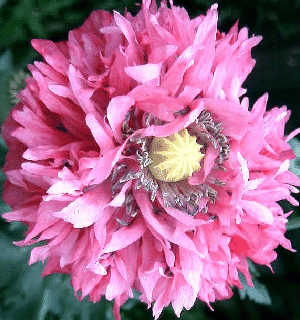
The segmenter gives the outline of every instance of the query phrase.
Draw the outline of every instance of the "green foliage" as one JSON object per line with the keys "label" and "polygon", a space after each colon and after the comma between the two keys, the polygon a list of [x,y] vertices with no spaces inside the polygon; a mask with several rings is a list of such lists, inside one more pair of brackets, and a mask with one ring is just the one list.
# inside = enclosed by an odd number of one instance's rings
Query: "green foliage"
{"label": "green foliage", "polygon": [[298,229],[300,228],[300,217],[297,217],[290,219],[287,224],[287,230],[291,230]]}
{"label": "green foliage", "polygon": [[293,159],[290,164],[290,170],[295,174],[300,177],[300,143],[299,139],[295,138],[294,138],[290,140],[289,143],[295,154],[297,158]]}
{"label": "green foliage", "polygon": [[14,63],[16,67],[24,67],[29,62],[38,56],[32,49],[30,45],[30,40],[34,38],[45,38],[55,40],[62,40],[67,39],[68,31],[80,26],[92,11],[101,8],[111,11],[114,9],[123,12],[126,6],[134,11],[135,6],[133,1],[126,0],[118,1],[103,1],[91,0],[87,1],[79,0],[68,0],[64,1],[58,0],[29,0],[17,1],[12,0],[8,2],[0,2],[0,51],[9,48],[11,49]]}
{"label": "green foliage", "polygon": [[0,55],[0,98],[1,96],[0,103],[0,122],[3,123],[7,116],[11,105],[10,100],[9,94],[7,89],[9,85],[9,77],[13,69],[12,54],[11,50],[7,49],[1,54]]}
{"label": "green foliage", "polygon": [[29,256],[32,247],[22,248],[13,245],[13,241],[17,239],[21,239],[25,228],[19,223],[12,224],[13,228],[11,228],[6,224],[1,221],[0,246],[0,320],[22,320],[26,319],[35,320],[88,320],[93,319],[98,320],[113,320],[112,311],[112,303],[104,299],[99,303],[95,304],[85,299],[80,303],[74,296],[74,291],[70,284],[70,276],[57,274],[41,278],[43,267],[42,263],[37,263],[28,267]]}
{"label": "green foliage", "polygon": [[244,276],[240,274],[240,278],[243,285],[243,290],[238,290],[240,296],[242,300],[246,298],[247,297],[257,303],[258,303],[270,306],[271,304],[271,298],[269,293],[265,285],[261,284],[257,279],[253,279],[253,283],[255,285],[252,287],[248,285]]}
{"label": "green foliage", "polygon": [[[124,13],[125,6],[132,12],[136,12],[138,8],[135,4],[138,1],[132,0],[117,0],[105,1],[91,0],[87,1],[79,0],[26,0],[19,1],[15,0],[5,1],[0,1],[0,50],[4,50],[9,47],[12,51],[14,64],[19,67],[23,67],[37,56],[30,46],[30,40],[33,38],[45,38],[55,40],[62,40],[67,38],[68,31],[81,25],[93,9],[103,9],[111,11],[116,10]],[[299,36],[299,23],[297,23],[300,10],[300,0],[258,0],[254,1],[246,0],[237,1],[233,0],[219,0],[220,10],[220,21],[223,26],[228,27],[239,18],[243,25],[248,25],[252,32],[263,34],[269,31],[272,33],[272,41],[276,41],[280,44],[281,40],[292,41]],[[196,16],[204,11],[216,1],[212,0],[176,0],[175,4],[185,6],[192,16]]]}
{"label": "green foliage", "polygon": [[100,303],[94,304],[86,299],[80,302],[75,298],[73,290],[70,284],[70,276],[56,274],[43,278],[40,277],[43,267],[41,262],[28,267],[29,249],[18,248],[12,245],[11,239],[0,234],[0,247],[1,251],[0,266],[1,273],[0,282],[0,319],[11,320],[21,320],[25,319],[40,320],[60,319],[64,320],[79,319],[85,320],[94,319],[113,320],[111,304],[103,299]]}

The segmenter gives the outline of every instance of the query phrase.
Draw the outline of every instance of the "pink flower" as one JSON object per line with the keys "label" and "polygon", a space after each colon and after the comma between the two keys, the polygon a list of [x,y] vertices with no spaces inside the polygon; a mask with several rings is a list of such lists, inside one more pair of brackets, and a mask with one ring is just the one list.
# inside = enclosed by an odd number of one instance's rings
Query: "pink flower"
{"label": "pink flower", "polygon": [[11,112],[1,130],[9,149],[4,170],[7,176],[3,199],[12,207],[12,211],[3,215],[7,221],[21,221],[29,227],[25,238],[17,244],[23,246],[44,241],[43,245],[33,248],[29,262],[45,261],[43,276],[57,272],[71,274],[73,287],[80,300],[87,295],[96,303],[102,296],[115,301],[115,317],[120,320],[119,307],[137,290],[142,301],[152,306],[156,320],[164,307],[171,303],[178,318],[183,308],[190,309],[197,298],[207,303],[231,297],[233,286],[241,287],[238,272],[243,273],[251,285],[247,259],[268,266],[276,257],[275,249],[279,244],[292,251],[290,243],[284,236],[288,214],[276,202],[286,199],[294,205],[299,205],[291,195],[300,184],[299,179],[288,170],[290,161],[295,155],[287,143],[298,131],[285,138],[283,129],[291,113],[284,107],[266,111],[267,95],[262,96],[251,109],[242,84],[256,63],[251,57],[251,48],[260,42],[261,37],[249,37],[246,27],[238,31],[237,23],[227,34],[217,31],[217,5],[213,5],[205,15],[191,20],[185,10],[163,1],[157,10],[155,1],[144,0],[140,12],[136,15],[95,11],[80,28],[70,32],[67,41],[56,43],[46,40],[33,40],[32,45],[45,59],[28,67],[33,76],[26,80],[27,87],[19,94],[20,102]]}

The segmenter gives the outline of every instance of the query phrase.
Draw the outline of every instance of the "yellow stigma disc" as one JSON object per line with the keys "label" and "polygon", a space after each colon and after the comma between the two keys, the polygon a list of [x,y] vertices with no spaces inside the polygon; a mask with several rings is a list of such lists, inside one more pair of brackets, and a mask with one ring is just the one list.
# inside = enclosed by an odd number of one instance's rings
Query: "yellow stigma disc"
{"label": "yellow stigma disc", "polygon": [[204,155],[200,151],[203,145],[199,145],[196,141],[196,137],[190,135],[186,129],[169,136],[160,138],[154,137],[150,145],[150,157],[152,162],[149,166],[150,171],[157,180],[168,182],[174,182],[182,180],[192,176],[192,174],[200,169],[200,163]]}

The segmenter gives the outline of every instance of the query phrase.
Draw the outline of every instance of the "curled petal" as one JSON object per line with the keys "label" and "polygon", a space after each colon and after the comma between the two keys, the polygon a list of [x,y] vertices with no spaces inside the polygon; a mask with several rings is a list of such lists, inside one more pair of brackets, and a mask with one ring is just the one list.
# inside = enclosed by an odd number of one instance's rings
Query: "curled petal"
{"label": "curled petal", "polygon": [[60,211],[53,214],[53,215],[66,221],[73,224],[74,228],[83,228],[91,225],[95,222],[100,218],[105,207],[111,198],[111,195],[107,183],[103,183],[93,190],[89,191],[69,204],[69,205]]}

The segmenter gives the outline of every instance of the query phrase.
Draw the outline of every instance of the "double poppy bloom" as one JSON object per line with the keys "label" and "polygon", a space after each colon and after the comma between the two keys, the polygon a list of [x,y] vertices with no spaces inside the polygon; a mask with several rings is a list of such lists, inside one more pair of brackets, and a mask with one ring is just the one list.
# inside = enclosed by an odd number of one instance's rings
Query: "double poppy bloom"
{"label": "double poppy bloom", "polygon": [[115,318],[120,320],[119,307],[133,295],[133,289],[140,293],[140,300],[152,306],[156,320],[163,308],[171,303],[178,317],[184,307],[190,309],[197,298],[207,303],[231,297],[233,286],[242,288],[238,273],[243,274],[251,286],[251,276],[248,269],[248,259],[268,267],[276,257],[275,248],[280,245],[292,251],[290,243],[284,236],[288,213],[284,213],[277,202],[285,199],[294,205],[299,204],[291,195],[300,184],[299,179],[288,170],[290,161],[295,157],[288,143],[298,130],[284,137],[284,127],[291,113],[284,107],[266,110],[268,95],[263,95],[251,108],[242,84],[255,65],[250,49],[261,41],[261,37],[249,37],[247,27],[239,31],[236,23],[227,34],[217,31],[217,5],[213,5],[205,15],[190,19],[185,10],[163,1],[158,9],[154,1],[144,0],[137,16],[95,10],[80,28],[70,31],[67,41],[55,43],[47,40],[33,40],[32,45],[45,59],[28,67],[33,77],[26,78],[26,87],[18,96],[20,102],[14,107],[2,128],[2,134],[9,148],[4,169],[7,177],[3,198],[13,209],[3,217],[8,221],[20,221],[29,226],[25,239],[16,244],[23,246],[38,243],[31,251],[30,264],[42,259],[45,264],[43,275],[58,273],[70,274],[75,292],[80,300],[87,295],[96,303],[103,296],[114,301]]}

